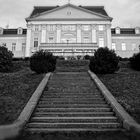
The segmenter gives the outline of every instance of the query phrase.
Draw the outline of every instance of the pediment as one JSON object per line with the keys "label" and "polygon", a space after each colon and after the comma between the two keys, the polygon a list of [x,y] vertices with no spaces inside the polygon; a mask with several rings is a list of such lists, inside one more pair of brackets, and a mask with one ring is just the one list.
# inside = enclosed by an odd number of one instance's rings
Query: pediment
{"label": "pediment", "polygon": [[38,15],[30,19],[33,20],[31,19],[36,20],[45,20],[49,19],[49,20],[53,19],[51,20],[58,19],[73,19],[78,20],[83,19],[87,19],[104,20],[109,19],[109,17],[101,15],[97,13],[96,13],[86,10],[85,9],[70,5],[66,5],[68,6],[63,6],[55,9],[53,10],[47,11],[49,12],[44,12],[39,15]]}

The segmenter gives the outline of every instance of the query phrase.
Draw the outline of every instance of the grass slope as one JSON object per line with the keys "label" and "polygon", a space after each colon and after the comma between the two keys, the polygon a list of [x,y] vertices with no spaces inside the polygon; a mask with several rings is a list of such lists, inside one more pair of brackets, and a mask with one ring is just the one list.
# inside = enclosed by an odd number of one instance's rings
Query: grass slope
{"label": "grass slope", "polygon": [[[17,63],[19,64],[16,64],[16,67],[12,73],[0,73],[0,125],[4,124],[8,124],[13,122],[19,115],[22,110],[33,93],[42,79],[43,77],[43,75],[38,75],[31,71],[28,67],[24,65],[21,67],[20,68],[21,64]],[[18,66],[20,67],[17,67]]]}
{"label": "grass slope", "polygon": [[127,68],[121,68],[117,73],[113,74],[102,75],[98,75],[101,80],[107,87],[118,101],[127,111],[130,115],[134,117],[135,120],[139,123],[140,123],[140,72],[132,70],[133,69]]}

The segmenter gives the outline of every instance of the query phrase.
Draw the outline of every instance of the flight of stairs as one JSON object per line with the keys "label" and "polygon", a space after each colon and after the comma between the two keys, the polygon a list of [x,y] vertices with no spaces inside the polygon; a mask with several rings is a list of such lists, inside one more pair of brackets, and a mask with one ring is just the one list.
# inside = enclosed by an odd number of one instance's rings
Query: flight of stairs
{"label": "flight of stairs", "polygon": [[50,79],[48,84],[45,89],[41,97],[35,110],[26,126],[26,130],[33,133],[61,131],[113,131],[120,130],[122,129],[122,125],[118,118],[116,116],[111,107],[107,103],[102,95],[93,82],[90,78],[87,72],[64,72],[57,70]]}
{"label": "flight of stairs", "polygon": [[62,60],[57,60],[56,71],[63,72],[87,72],[89,68],[89,60],[64,60],[66,61]]}

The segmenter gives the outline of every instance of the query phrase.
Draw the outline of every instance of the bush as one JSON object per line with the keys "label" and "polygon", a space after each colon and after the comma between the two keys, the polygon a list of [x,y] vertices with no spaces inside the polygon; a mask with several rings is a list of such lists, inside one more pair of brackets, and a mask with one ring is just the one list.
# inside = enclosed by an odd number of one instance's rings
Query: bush
{"label": "bush", "polygon": [[90,62],[89,66],[90,70],[96,73],[101,74],[108,74],[113,73],[119,69],[118,62],[119,64],[119,60],[118,58],[113,50],[109,50],[106,46],[106,48],[100,48],[96,51],[95,52],[94,56],[90,58]]}
{"label": "bush", "polygon": [[4,46],[0,46],[0,72],[8,72],[12,70],[13,66],[12,59],[13,55],[11,51],[10,51],[3,45]]}
{"label": "bush", "polygon": [[85,60],[90,60],[90,57],[92,56],[86,55],[84,57]]}
{"label": "bush", "polygon": [[138,54],[134,54],[130,59],[130,67],[135,70],[140,71],[140,53],[136,53]]}
{"label": "bush", "polygon": [[37,52],[32,55],[30,59],[30,66],[31,70],[36,72],[37,73],[46,73],[51,72],[55,70],[56,62],[56,57],[52,55],[52,53],[45,51],[41,50]]}

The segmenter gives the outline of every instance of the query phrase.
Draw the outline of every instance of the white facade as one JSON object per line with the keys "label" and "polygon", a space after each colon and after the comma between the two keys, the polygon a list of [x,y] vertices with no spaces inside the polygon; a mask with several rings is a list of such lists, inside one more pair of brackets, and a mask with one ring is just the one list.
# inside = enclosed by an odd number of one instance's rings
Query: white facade
{"label": "white facade", "polygon": [[[0,28],[0,44],[6,43],[7,48],[12,51],[15,57],[29,57],[35,52],[41,49],[51,51],[55,55],[67,57],[70,56],[75,56],[82,55],[80,56],[89,55],[94,55],[94,51],[100,47],[107,47],[110,49],[114,49],[119,56],[124,57],[131,57],[135,53],[139,52],[140,38],[140,28],[130,29],[122,29],[118,27],[111,29],[111,24],[112,18],[107,15],[103,7],[98,6],[84,7],[67,4],[66,5],[59,7],[52,8],[52,10],[47,10],[40,13],[36,13],[35,8],[31,14],[30,17],[26,18],[27,24],[27,29],[17,28],[19,29],[4,29]],[[95,11],[97,8],[102,11],[100,13]],[[42,8],[49,8],[47,7],[41,7]],[[39,9],[40,7],[36,7]]]}
{"label": "white facade", "polygon": [[[92,12],[83,8],[79,7],[69,4],[66,5],[62,6],[47,12],[44,12],[39,15],[32,17],[27,18],[27,25],[31,28],[27,28],[27,39],[27,50],[31,49],[30,54],[30,55],[35,51],[40,49],[44,49],[52,52],[56,55],[71,56],[83,55],[83,56],[88,53],[88,54],[93,55],[95,50],[97,49],[100,43],[100,39],[102,39],[102,47],[109,46],[107,47],[111,48],[111,20],[113,19],[107,16]],[[38,46],[35,46],[35,38],[38,38]],[[32,36],[28,35],[29,32]],[[34,29],[38,28],[38,30]],[[29,43],[28,42],[31,42],[31,44]]]}

